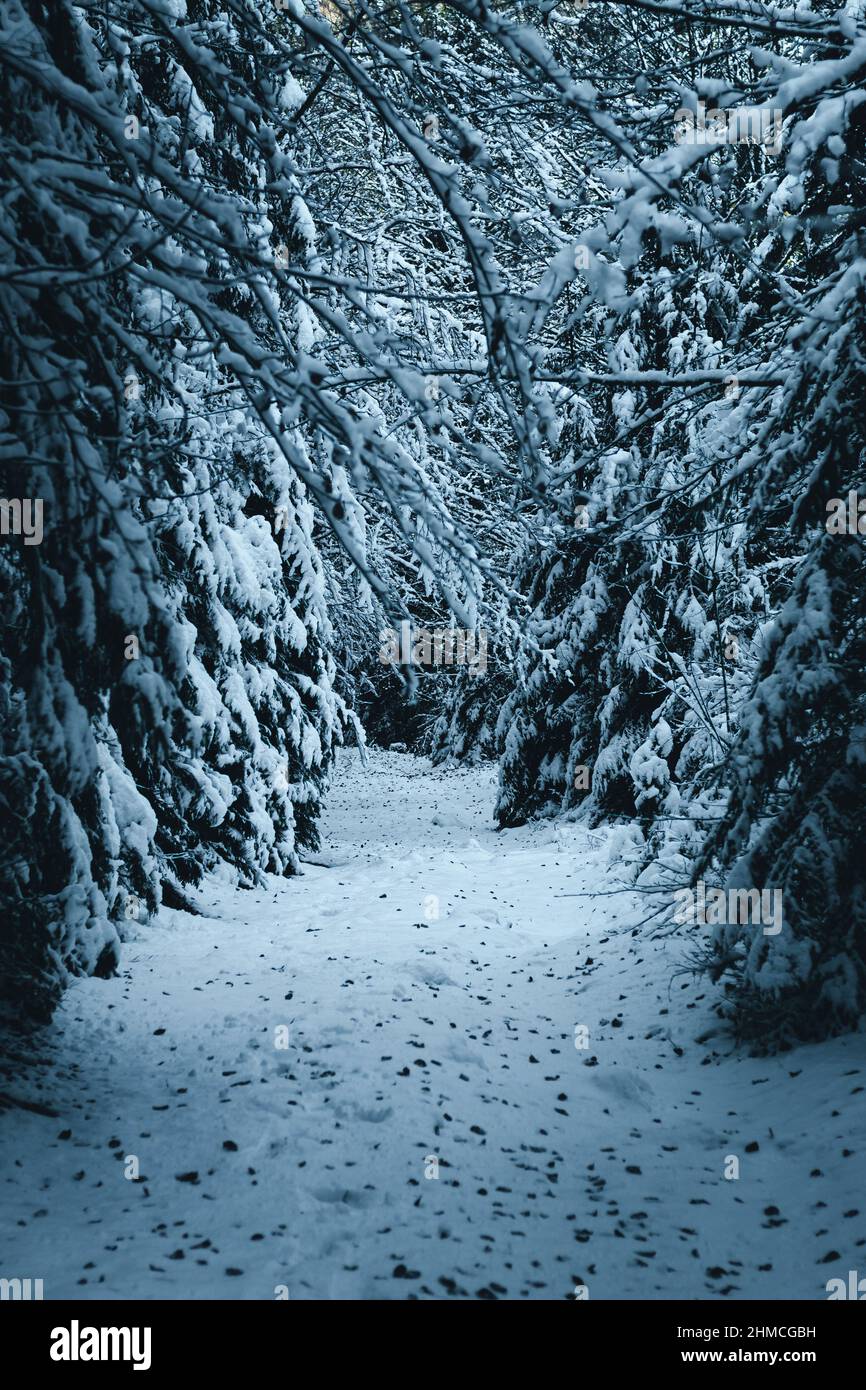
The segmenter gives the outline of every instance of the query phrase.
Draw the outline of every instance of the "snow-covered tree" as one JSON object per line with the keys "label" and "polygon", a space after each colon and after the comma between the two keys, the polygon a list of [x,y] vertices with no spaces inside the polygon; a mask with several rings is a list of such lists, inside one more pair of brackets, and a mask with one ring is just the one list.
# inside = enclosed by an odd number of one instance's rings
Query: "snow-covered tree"
{"label": "snow-covered tree", "polygon": [[[123,926],[164,903],[192,906],[187,887],[220,860],[248,884],[265,871],[292,872],[314,838],[330,762],[356,704],[379,739],[406,734],[441,758],[501,755],[500,825],[559,811],[628,818],[670,870],[785,887],[786,926],[776,939],[719,930],[708,953],[715,973],[727,973],[742,1026],[808,1032],[851,1023],[864,1004],[862,888],[850,848],[862,822],[862,475],[864,22],[861,11],[677,0],[661,5],[453,1],[425,9],[355,0],[59,0],[50,7],[10,0],[0,20],[3,199],[0,203],[2,578],[5,609],[0,775],[10,828],[5,847],[4,997],[44,1016],[70,973],[113,970]],[[403,620],[427,627],[485,625],[492,649],[488,672],[404,679],[377,659],[381,627]]]}

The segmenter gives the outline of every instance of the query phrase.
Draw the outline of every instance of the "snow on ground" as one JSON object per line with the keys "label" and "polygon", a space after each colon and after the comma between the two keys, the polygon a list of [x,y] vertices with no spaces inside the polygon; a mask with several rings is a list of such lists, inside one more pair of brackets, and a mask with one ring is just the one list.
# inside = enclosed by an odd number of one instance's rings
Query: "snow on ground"
{"label": "snow on ground", "polygon": [[[39,1062],[9,1089],[57,1110],[58,1118],[14,1110],[4,1115],[0,1143],[0,1274],[45,1279],[45,1297],[310,1299],[569,1298],[581,1283],[592,1298],[825,1298],[827,1279],[866,1267],[863,1179],[866,1037],[851,1036],[764,1060],[738,1055],[714,1028],[711,985],[676,972],[685,951],[681,938],[650,939],[636,897],[616,892],[606,867],[610,834],[550,822],[496,834],[491,826],[492,770],[438,769],[407,755],[344,753],[323,832],[325,848],[301,878],[246,892],[212,881],[202,895],[203,916],[167,911],[126,946],[122,978],[78,981],[38,1046]],[[729,1154],[740,1159],[739,1180],[723,1177]],[[575,1026],[588,1027],[588,1048],[575,1047]]]}

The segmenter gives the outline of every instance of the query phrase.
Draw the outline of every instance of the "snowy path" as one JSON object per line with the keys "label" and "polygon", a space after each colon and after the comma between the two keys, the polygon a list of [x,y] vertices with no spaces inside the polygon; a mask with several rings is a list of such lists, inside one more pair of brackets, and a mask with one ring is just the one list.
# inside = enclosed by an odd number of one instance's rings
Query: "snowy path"
{"label": "snowy path", "polygon": [[[563,897],[612,884],[603,877],[607,836],[549,823],[497,835],[490,827],[491,771],[431,770],[424,760],[374,753],[366,770],[345,754],[324,832],[326,866],[254,893],[210,883],[200,918],[168,911],[127,946],[122,979],[78,982],[43,1040],[36,1074],[8,1088],[56,1109],[59,1119],[13,1111],[3,1116],[0,1149],[1,1274],[44,1279],[46,1297],[273,1299],[280,1285],[294,1298],[566,1298],[583,1282],[592,1298],[823,1298],[827,1279],[866,1265],[866,1200],[864,1192],[866,1037],[852,1037],[766,1059],[731,1056],[713,1029],[710,986],[673,973],[683,945],[632,931],[641,909],[632,896]],[[740,1158],[740,1180],[723,1178],[727,1155]],[[424,920],[427,895],[440,898],[440,919]],[[575,1024],[589,1027],[588,1050],[574,1047]],[[128,1154],[140,1160],[140,1182],[125,1179]],[[275,1028],[289,1026],[289,1048],[274,1047]],[[424,1177],[429,1155],[439,1158],[439,1179]]]}

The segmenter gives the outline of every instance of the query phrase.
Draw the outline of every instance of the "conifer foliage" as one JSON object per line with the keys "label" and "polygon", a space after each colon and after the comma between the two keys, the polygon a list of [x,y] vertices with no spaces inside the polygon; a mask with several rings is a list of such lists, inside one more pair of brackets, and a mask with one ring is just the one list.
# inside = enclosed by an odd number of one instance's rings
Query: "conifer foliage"
{"label": "conifer foliage", "polygon": [[[656,69],[634,84],[645,104],[622,118],[641,123],[650,148],[666,95],[694,129],[709,98],[720,139],[685,141],[645,157],[616,161],[606,177],[615,192],[605,224],[610,265],[624,274],[625,308],[606,321],[593,438],[563,455],[563,498],[574,481],[583,489],[582,531],[537,549],[527,565],[540,656],[533,660],[503,713],[500,823],[511,824],[538,810],[568,809],[583,795],[593,816],[628,816],[648,832],[644,861],[659,855],[674,884],[683,870],[735,890],[778,889],[785,904],[784,929],[770,934],[738,921],[715,922],[702,948],[714,977],[726,979],[735,1026],[761,1046],[849,1026],[862,1015],[866,994],[862,875],[854,845],[863,830],[863,547],[855,509],[863,489],[863,238],[856,211],[862,204],[864,28],[853,15],[777,13],[772,21],[733,3],[713,10],[681,6],[707,40],[696,64],[694,34],[668,36],[691,75],[688,87]],[[711,40],[725,23],[743,25],[772,47],[716,55]],[[764,147],[737,138],[743,108],[767,115]],[[659,888],[658,861],[645,880]]]}
{"label": "conifer foliage", "polygon": [[[163,905],[194,910],[193,886],[219,864],[250,885],[266,872],[293,873],[312,848],[335,750],[365,717],[374,738],[406,737],[437,759],[499,757],[498,825],[559,813],[629,822],[645,886],[662,893],[691,879],[783,892],[785,927],[776,935],[727,921],[692,927],[739,1031],[771,1043],[855,1025],[866,1002],[863,856],[866,708],[863,151],[866,29],[859,9],[765,7],[738,0],[650,5],[458,0],[430,7],[345,0],[9,0],[0,19],[0,316],[0,488],[3,493],[0,784],[4,813],[1,993],[5,1010],[46,1018],[72,975],[113,972],[124,932]],[[381,628],[400,622],[485,629],[492,649],[485,672],[397,673],[377,659]]]}
{"label": "conifer foliage", "polygon": [[[3,495],[42,499],[45,532],[41,544],[2,550],[5,592],[3,778],[12,834],[5,847],[11,903],[3,924],[5,998],[43,1017],[69,974],[112,971],[119,934],[160,904],[189,905],[182,888],[223,858],[249,883],[262,871],[289,872],[316,841],[315,818],[330,758],[346,721],[334,689],[322,569],[312,537],[313,517],[305,486],[285,455],[304,450],[294,425],[277,438],[272,406],[251,406],[230,365],[232,334],[245,352],[267,356],[269,331],[277,339],[276,288],[251,273],[270,242],[262,196],[269,144],[231,93],[268,81],[252,41],[201,14],[202,47],[173,23],[172,7],[119,6],[111,14],[54,5],[7,9],[4,174],[12,191],[4,206],[4,243],[11,253],[3,283],[3,378],[11,385],[4,418]],[[290,201],[282,235],[298,241],[297,216]]]}

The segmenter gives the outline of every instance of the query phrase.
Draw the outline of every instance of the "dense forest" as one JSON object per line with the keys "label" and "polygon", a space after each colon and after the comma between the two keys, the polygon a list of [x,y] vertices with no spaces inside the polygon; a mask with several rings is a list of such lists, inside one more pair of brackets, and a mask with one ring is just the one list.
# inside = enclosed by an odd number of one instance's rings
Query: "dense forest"
{"label": "dense forest", "polygon": [[645,899],[644,931],[677,935],[737,1039],[766,1050],[857,1028],[866,1004],[866,412],[866,20],[861,3],[784,6],[740,0],[261,0],[10,0],[2,7],[0,542],[0,793],[3,823],[2,1014],[14,1028],[47,1022],[73,977],[114,974],[126,936],[167,908],[196,912],[196,889],[214,869],[250,889],[314,856],[333,764],[342,745],[402,746],[440,763],[498,761],[497,825],[507,829],[541,817],[620,827],[621,871]]}

